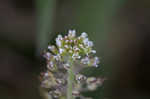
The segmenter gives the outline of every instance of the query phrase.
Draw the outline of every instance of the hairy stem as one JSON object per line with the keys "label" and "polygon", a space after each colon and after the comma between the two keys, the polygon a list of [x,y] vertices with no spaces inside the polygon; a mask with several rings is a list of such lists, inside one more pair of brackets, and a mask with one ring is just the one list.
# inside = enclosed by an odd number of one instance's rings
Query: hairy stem
{"label": "hairy stem", "polygon": [[73,86],[74,80],[73,67],[73,62],[71,60],[70,65],[70,67],[68,71],[67,85],[67,99],[74,99],[72,95]]}

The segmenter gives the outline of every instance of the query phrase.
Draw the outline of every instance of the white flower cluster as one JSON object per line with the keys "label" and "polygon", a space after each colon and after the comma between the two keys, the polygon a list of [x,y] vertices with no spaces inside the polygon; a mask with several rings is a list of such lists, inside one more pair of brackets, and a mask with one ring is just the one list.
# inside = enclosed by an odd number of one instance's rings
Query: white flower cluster
{"label": "white flower cluster", "polygon": [[[65,58],[63,57],[68,57],[73,59],[74,61],[77,60],[81,59],[81,63],[93,66],[98,67],[99,62],[100,62],[98,57],[91,58],[89,54],[96,54],[96,51],[92,49],[93,45],[93,42],[91,41],[89,41],[87,33],[85,33],[85,32],[80,35],[82,36],[76,37],[76,31],[74,30],[69,30],[69,32],[67,36],[63,37],[62,35],[58,35],[58,37],[56,39],[56,45],[57,45],[56,47],[54,46],[49,45],[48,48],[53,54],[52,54],[48,52],[47,52],[45,57],[48,59],[51,59],[51,61],[57,60],[61,61],[65,61]],[[53,66],[53,64],[50,65]]]}
{"label": "white flower cluster", "polygon": [[41,83],[42,87],[46,88],[50,90],[49,93],[54,99],[58,99],[62,96],[64,95],[65,96],[67,80],[67,71],[70,67],[70,64],[68,60],[74,61],[73,62],[74,64],[73,71],[75,78],[76,82],[74,85],[74,91],[71,93],[75,96],[79,96],[81,89],[81,85],[83,85],[83,83],[89,85],[88,88],[92,90],[91,86],[94,86],[94,90],[98,85],[99,83],[96,78],[93,80],[97,81],[97,82],[92,83],[90,82],[89,84],[89,78],[79,73],[82,68],[81,67],[91,66],[96,67],[98,67],[98,65],[100,62],[98,57],[94,55],[97,53],[95,52],[97,51],[93,50],[93,42],[88,39],[88,37],[87,33],[83,32],[80,36],[76,36],[76,31],[74,30],[69,30],[68,35],[64,36],[60,35],[56,38],[56,45],[49,45],[48,47],[48,51],[44,53],[44,57],[46,58],[47,62],[47,66],[48,70],[42,75],[42,78]]}

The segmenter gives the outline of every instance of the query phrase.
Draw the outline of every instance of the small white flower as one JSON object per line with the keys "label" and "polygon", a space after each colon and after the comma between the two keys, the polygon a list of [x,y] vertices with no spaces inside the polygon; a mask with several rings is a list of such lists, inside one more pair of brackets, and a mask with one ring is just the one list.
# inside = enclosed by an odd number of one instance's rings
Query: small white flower
{"label": "small white flower", "polygon": [[76,57],[79,59],[82,57],[80,56]]}
{"label": "small white flower", "polygon": [[54,53],[56,52],[56,50],[55,46],[50,46],[49,44],[48,49]]}
{"label": "small white flower", "polygon": [[59,50],[60,55],[61,54],[65,51],[65,50],[61,48]]}
{"label": "small white flower", "polygon": [[86,64],[88,64],[90,61],[91,60],[87,57],[83,58],[81,61],[81,63]]}
{"label": "small white flower", "polygon": [[90,39],[87,38],[83,39],[83,41],[84,45],[88,45],[89,41],[89,40]]}
{"label": "small white flower", "polygon": [[46,53],[47,57],[50,57],[51,55],[52,54],[48,52]]}
{"label": "small white flower", "polygon": [[69,37],[67,36],[63,37],[66,39]]}
{"label": "small white flower", "polygon": [[70,47],[68,45],[64,45],[64,47],[68,49]]}
{"label": "small white flower", "polygon": [[88,41],[87,45],[89,46],[87,47],[93,47],[93,42],[92,41]]}
{"label": "small white flower", "polygon": [[76,38],[73,42],[76,43],[77,42]]}
{"label": "small white flower", "polygon": [[45,77],[49,76],[48,72],[47,72],[43,74],[45,75],[43,76],[47,76]]}
{"label": "small white flower", "polygon": [[68,43],[69,41],[70,40],[66,40],[65,43]]}
{"label": "small white flower", "polygon": [[79,58],[79,54],[78,53],[74,53],[72,56],[73,59]]}
{"label": "small white flower", "polygon": [[52,48],[52,46],[48,46],[48,49],[51,50]]}
{"label": "small white flower", "polygon": [[73,50],[77,51],[81,50],[76,46],[75,47],[74,45]]}
{"label": "small white flower", "polygon": [[58,37],[56,39],[56,45],[59,47],[63,46],[62,45],[62,39],[63,41],[62,35],[58,35]]}
{"label": "small white flower", "polygon": [[55,56],[54,57],[57,61],[61,60],[61,56],[62,55],[58,54]]}
{"label": "small white flower", "polygon": [[83,32],[81,35],[82,38],[86,38],[88,36],[87,33]]}
{"label": "small white flower", "polygon": [[57,39],[58,38],[60,40],[62,40],[62,38],[63,40],[62,35],[58,35]]}
{"label": "small white flower", "polygon": [[83,48],[85,47],[81,44],[78,45],[82,48]]}
{"label": "small white flower", "polygon": [[71,43],[74,41],[72,40],[68,41]]}
{"label": "small white flower", "polygon": [[74,30],[69,30],[69,32],[68,36],[71,37],[75,37],[76,35],[76,31]]}
{"label": "small white flower", "polygon": [[96,50],[94,50],[90,51],[94,54],[96,54]]}
{"label": "small white flower", "polygon": [[98,57],[95,57],[94,59],[93,66],[98,67],[98,65],[100,62]]}
{"label": "small white flower", "polygon": [[48,64],[48,67],[54,67],[54,64],[51,60]]}
{"label": "small white flower", "polygon": [[61,39],[60,41],[57,37],[56,39],[56,44],[59,48],[60,47],[62,46]]}
{"label": "small white flower", "polygon": [[48,61],[52,55],[52,54],[48,52],[44,54],[43,57],[47,59]]}

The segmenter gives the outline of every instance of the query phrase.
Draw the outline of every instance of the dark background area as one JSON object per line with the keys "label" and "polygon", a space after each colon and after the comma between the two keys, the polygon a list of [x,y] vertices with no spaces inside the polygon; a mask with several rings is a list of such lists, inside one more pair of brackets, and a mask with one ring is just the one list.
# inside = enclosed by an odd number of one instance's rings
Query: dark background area
{"label": "dark background area", "polygon": [[107,54],[108,55],[107,59],[111,58],[110,59],[110,60],[105,63],[111,66],[113,76],[110,77],[112,81],[112,83],[110,80],[111,86],[112,84],[111,91],[112,97],[115,99],[149,99],[150,97],[150,84],[149,86],[150,81],[149,77],[150,73],[150,45],[149,47],[150,39],[150,12],[149,14],[150,6],[150,2],[145,0],[144,1],[136,0],[130,0],[119,9],[115,19],[114,18],[112,29],[110,33],[108,43],[109,41],[109,50]]}
{"label": "dark background area", "polygon": [[[92,40],[94,41],[96,50],[98,50],[98,56],[105,57],[105,69],[108,73],[108,80],[106,86],[105,94],[106,98],[121,99],[150,99],[150,82],[149,78],[150,68],[149,58],[150,54],[150,48],[149,44],[150,36],[150,1],[146,0],[101,0],[0,0],[0,99],[41,99],[40,95],[38,91],[38,79],[37,79],[42,67],[40,56],[41,49],[44,49],[54,36],[59,33],[63,32],[67,32],[68,29],[75,29],[79,32],[87,32]],[[99,99],[99,94],[95,94],[97,95],[95,99]],[[100,76],[101,71],[97,71]]]}
{"label": "dark background area", "polygon": [[37,70],[38,72],[39,65],[36,57],[35,56],[35,48],[36,28],[35,5],[33,0],[0,0],[0,69],[0,99],[40,99],[40,96],[38,91],[38,87],[37,76],[35,76],[36,72]]}

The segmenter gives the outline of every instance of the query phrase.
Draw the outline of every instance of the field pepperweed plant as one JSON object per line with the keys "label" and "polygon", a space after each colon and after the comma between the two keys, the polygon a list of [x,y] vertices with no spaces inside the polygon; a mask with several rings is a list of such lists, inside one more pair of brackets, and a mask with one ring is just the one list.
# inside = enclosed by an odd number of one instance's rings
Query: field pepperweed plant
{"label": "field pepperweed plant", "polygon": [[96,51],[97,50],[93,50],[93,42],[88,39],[88,37],[87,33],[83,32],[80,36],[77,37],[76,35],[76,31],[74,30],[69,30],[67,35],[63,37],[62,35],[58,35],[58,37],[56,39],[56,44],[54,45],[49,45],[47,49],[47,51],[45,51],[43,55],[47,62],[47,68],[45,72],[41,74],[41,86],[45,91],[47,94],[47,99],[76,99],[77,97],[80,99],[91,99],[93,98],[81,96],[83,95],[80,93],[82,92],[90,90],[92,91],[97,89],[96,88],[102,84],[104,80],[99,78],[93,77],[86,77],[85,75],[81,74],[80,73],[80,72],[83,68],[91,66],[95,68],[97,68],[99,65],[100,61],[98,57],[96,55],[95,57]]}

